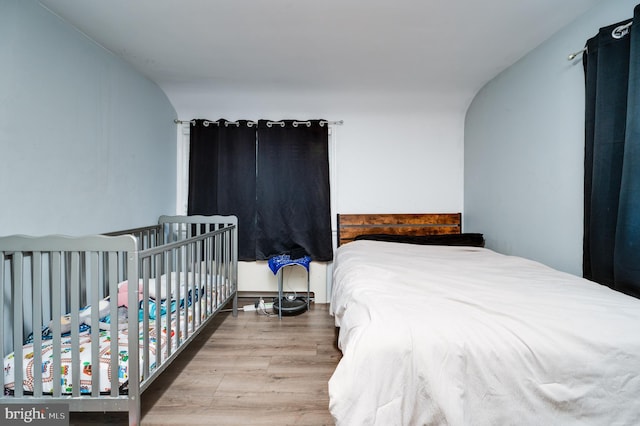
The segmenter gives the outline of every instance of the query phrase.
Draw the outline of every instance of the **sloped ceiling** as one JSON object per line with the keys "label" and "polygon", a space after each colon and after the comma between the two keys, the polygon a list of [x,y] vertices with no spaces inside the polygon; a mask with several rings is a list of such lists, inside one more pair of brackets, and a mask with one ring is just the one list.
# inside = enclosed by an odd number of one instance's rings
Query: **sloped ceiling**
{"label": "sloped ceiling", "polygon": [[603,0],[483,0],[401,0],[397,1],[279,0],[40,0],[41,4],[101,45],[121,57],[158,84],[169,96],[202,88],[208,91],[296,90],[317,91],[401,91],[446,94],[466,104],[485,83],[572,20]]}

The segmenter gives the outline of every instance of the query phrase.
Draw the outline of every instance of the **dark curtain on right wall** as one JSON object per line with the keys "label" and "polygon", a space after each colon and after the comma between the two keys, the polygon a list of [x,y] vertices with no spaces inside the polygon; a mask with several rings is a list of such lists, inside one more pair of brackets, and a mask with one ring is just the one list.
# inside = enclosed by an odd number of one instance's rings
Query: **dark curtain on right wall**
{"label": "dark curtain on right wall", "polygon": [[639,298],[640,296],[640,5],[634,9],[634,18],[629,20],[600,29],[599,33],[588,41],[583,57],[586,91],[585,142],[584,227],[583,273],[586,278]]}

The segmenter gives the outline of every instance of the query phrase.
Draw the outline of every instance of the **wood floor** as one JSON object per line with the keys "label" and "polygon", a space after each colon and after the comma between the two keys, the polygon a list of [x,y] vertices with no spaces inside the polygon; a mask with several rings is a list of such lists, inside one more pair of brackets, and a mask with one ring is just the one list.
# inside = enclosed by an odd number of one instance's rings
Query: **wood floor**
{"label": "wood floor", "polygon": [[[168,370],[163,373],[142,396],[142,425],[334,425],[328,409],[327,383],[342,355],[336,346],[336,334],[333,319],[328,312],[328,304],[312,305],[310,311],[297,316],[279,318],[259,315],[254,312],[239,312],[237,319],[229,313],[220,314],[181,355]],[[72,413],[70,421],[71,425],[94,424],[127,424],[127,417],[121,413]]]}

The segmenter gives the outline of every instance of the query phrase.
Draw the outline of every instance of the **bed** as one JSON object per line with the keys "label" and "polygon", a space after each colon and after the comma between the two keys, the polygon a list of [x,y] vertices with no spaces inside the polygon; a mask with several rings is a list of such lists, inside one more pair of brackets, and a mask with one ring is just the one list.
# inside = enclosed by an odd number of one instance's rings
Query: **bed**
{"label": "bed", "polygon": [[[469,244],[458,244],[463,237],[458,215],[426,215],[410,215],[412,223],[403,226],[404,215],[340,215],[339,246],[335,257],[331,307],[339,331],[338,344],[344,354],[329,382],[330,410],[338,425],[623,425],[640,424],[640,337],[640,301],[611,289],[526,259],[498,254],[472,238]],[[409,235],[405,240],[402,228],[407,228]],[[447,238],[456,242],[448,246]]]}
{"label": "bed", "polygon": [[4,373],[0,379],[4,391],[0,399],[1,404],[67,404],[70,411],[128,411],[129,424],[140,424],[140,395],[170,365],[213,317],[228,305],[237,316],[237,218],[233,216],[162,216],[156,225],[100,235],[78,237],[56,236],[10,236],[0,238],[0,331],[0,349],[4,362]]}

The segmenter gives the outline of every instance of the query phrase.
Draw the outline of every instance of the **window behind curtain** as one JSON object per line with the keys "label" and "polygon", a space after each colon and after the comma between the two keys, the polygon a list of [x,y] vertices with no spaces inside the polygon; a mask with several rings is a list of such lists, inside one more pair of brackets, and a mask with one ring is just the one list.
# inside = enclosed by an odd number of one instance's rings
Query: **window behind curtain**
{"label": "window behind curtain", "polygon": [[205,125],[205,120],[196,120],[191,124],[188,210],[188,214],[237,214],[239,221],[239,260],[265,260],[274,255],[303,251],[318,261],[330,261],[333,256],[331,231],[328,126],[319,120],[300,122],[289,120],[278,122],[260,121],[256,127],[252,122],[241,121],[232,123],[222,120]]}

